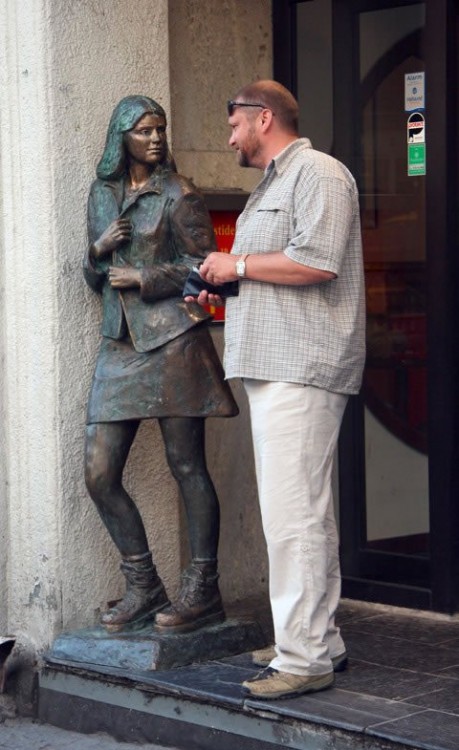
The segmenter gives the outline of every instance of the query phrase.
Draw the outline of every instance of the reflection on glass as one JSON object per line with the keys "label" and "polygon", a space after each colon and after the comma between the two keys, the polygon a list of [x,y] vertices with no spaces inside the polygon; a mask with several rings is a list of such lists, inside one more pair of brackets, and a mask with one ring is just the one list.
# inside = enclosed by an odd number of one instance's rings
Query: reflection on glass
{"label": "reflection on glass", "polygon": [[[358,177],[362,203],[362,222],[367,292],[368,355],[364,386],[365,403],[375,419],[366,419],[367,509],[367,536],[369,547],[411,553],[426,552],[428,542],[428,514],[427,467],[425,458],[416,456],[427,452],[426,310],[425,221],[425,180],[423,176],[407,177],[407,113],[404,108],[404,74],[425,70],[421,59],[424,3],[360,14],[361,132]],[[418,466],[417,482],[412,483],[413,493],[406,485],[407,465]],[[398,467],[385,460],[397,445]],[[374,445],[387,445],[384,455],[375,455]],[[382,513],[379,503],[386,496],[388,505]]]}

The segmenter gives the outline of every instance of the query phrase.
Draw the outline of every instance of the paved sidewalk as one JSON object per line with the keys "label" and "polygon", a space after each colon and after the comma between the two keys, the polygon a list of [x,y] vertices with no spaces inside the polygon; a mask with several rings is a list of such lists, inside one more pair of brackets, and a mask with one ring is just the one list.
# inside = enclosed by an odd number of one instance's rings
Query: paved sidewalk
{"label": "paved sidewalk", "polygon": [[[186,750],[251,750],[255,747],[314,748],[375,750],[379,748],[406,750],[459,750],[459,615],[447,616],[343,600],[337,613],[349,656],[349,669],[336,675],[335,686],[326,691],[270,701],[251,699],[242,693],[241,682],[255,673],[250,653],[169,670],[142,672],[124,670],[126,684],[120,685],[119,669],[111,678],[107,667],[96,682],[94,678],[101,666],[96,665],[85,675],[80,663],[74,675],[71,666],[48,667],[41,686],[43,719],[65,725],[67,714],[72,727],[102,729],[110,733],[115,720],[125,731],[124,737],[130,741],[134,739],[167,742]],[[97,685],[97,702],[84,692]]]}
{"label": "paved sidewalk", "polygon": [[[145,744],[138,744],[119,742],[107,735],[101,733],[86,735],[61,729],[26,718],[6,719],[0,726],[0,750],[165,750],[163,746],[149,743]],[[169,746],[168,750],[175,750]]]}

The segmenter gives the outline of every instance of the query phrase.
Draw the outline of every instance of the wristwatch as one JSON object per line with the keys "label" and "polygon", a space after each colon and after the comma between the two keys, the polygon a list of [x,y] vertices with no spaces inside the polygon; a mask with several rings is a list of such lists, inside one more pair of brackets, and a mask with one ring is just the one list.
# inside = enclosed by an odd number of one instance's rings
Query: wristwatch
{"label": "wristwatch", "polygon": [[248,253],[241,258],[236,261],[235,269],[237,274],[239,278],[244,278],[246,274],[246,258],[248,257]]}

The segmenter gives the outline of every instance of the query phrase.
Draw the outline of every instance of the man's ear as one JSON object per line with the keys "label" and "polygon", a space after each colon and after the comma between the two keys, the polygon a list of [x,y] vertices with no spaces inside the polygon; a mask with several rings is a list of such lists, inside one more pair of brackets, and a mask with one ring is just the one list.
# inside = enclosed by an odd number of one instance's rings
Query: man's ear
{"label": "man's ear", "polygon": [[269,109],[263,109],[260,114],[260,123],[263,131],[266,131],[271,126],[273,119],[273,112]]}

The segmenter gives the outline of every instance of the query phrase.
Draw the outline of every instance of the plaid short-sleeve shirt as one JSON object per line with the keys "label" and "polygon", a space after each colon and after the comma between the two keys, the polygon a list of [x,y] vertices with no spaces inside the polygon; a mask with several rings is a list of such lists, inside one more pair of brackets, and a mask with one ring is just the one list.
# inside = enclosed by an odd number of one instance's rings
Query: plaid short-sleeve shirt
{"label": "plaid short-sleeve shirt", "polygon": [[357,393],[360,387],[365,355],[365,315],[363,270],[358,195],[354,179],[346,167],[335,159],[312,149],[309,139],[301,138],[293,142],[272,160],[238,220],[232,253],[236,255],[269,253],[282,250],[292,260],[314,268],[333,272],[338,278],[320,284],[296,286],[241,280],[239,296],[227,299],[225,331],[225,369],[227,378],[240,377],[305,384],[344,394]]}

